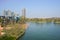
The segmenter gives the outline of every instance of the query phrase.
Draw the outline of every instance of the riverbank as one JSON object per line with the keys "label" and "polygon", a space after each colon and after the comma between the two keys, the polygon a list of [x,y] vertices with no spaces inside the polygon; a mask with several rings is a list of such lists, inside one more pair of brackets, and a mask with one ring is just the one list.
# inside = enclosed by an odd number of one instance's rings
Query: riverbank
{"label": "riverbank", "polygon": [[[2,36],[1,35],[2,38],[0,38],[1,39],[3,39],[4,37],[8,36],[6,37],[10,37],[14,38],[10,40],[16,40],[16,39],[24,34],[27,27],[27,24],[16,24],[18,23],[14,24],[6,25],[8,26],[4,28],[3,31],[4,32],[6,33]],[[11,38],[6,38],[8,39],[5,38],[6,39],[4,40],[9,40]]]}

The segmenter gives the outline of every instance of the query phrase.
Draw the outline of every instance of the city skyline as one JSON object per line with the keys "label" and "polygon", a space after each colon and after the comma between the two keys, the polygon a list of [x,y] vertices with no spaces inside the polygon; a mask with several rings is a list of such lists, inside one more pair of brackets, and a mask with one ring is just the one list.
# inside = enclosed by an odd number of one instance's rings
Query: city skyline
{"label": "city skyline", "polygon": [[48,17],[60,17],[60,0],[0,0],[0,15],[2,15],[2,11],[5,9],[6,10],[10,9],[11,11],[16,12],[21,15],[22,15],[22,9],[25,8],[26,8],[26,17],[31,18],[35,18]]}

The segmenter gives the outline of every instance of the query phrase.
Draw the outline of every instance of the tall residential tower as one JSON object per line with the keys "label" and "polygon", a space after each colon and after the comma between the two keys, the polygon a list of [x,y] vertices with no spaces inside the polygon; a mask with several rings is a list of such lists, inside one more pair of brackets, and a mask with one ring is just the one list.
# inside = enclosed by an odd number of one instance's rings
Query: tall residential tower
{"label": "tall residential tower", "polygon": [[25,20],[26,14],[26,10],[25,7],[22,11],[22,15],[24,18]]}

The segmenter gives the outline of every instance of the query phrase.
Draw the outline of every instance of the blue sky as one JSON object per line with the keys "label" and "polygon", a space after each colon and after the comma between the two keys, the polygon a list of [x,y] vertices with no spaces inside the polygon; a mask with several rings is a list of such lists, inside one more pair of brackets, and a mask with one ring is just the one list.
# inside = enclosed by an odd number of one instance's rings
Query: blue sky
{"label": "blue sky", "polygon": [[35,18],[34,17],[38,18],[45,17],[60,17],[60,0],[0,0],[0,15],[2,15],[2,11],[5,9],[6,10],[10,9],[11,11],[15,11],[17,13],[21,15],[22,13],[21,12],[23,8],[26,8],[26,17],[33,18],[31,17]]}

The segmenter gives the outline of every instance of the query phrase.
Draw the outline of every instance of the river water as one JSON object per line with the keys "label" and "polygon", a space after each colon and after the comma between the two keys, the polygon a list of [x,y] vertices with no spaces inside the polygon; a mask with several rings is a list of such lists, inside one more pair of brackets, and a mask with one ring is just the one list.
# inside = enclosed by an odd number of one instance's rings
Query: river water
{"label": "river water", "polygon": [[26,30],[25,34],[20,38],[18,39],[21,40],[60,40],[60,24],[48,23],[29,23],[29,25],[27,29]]}

